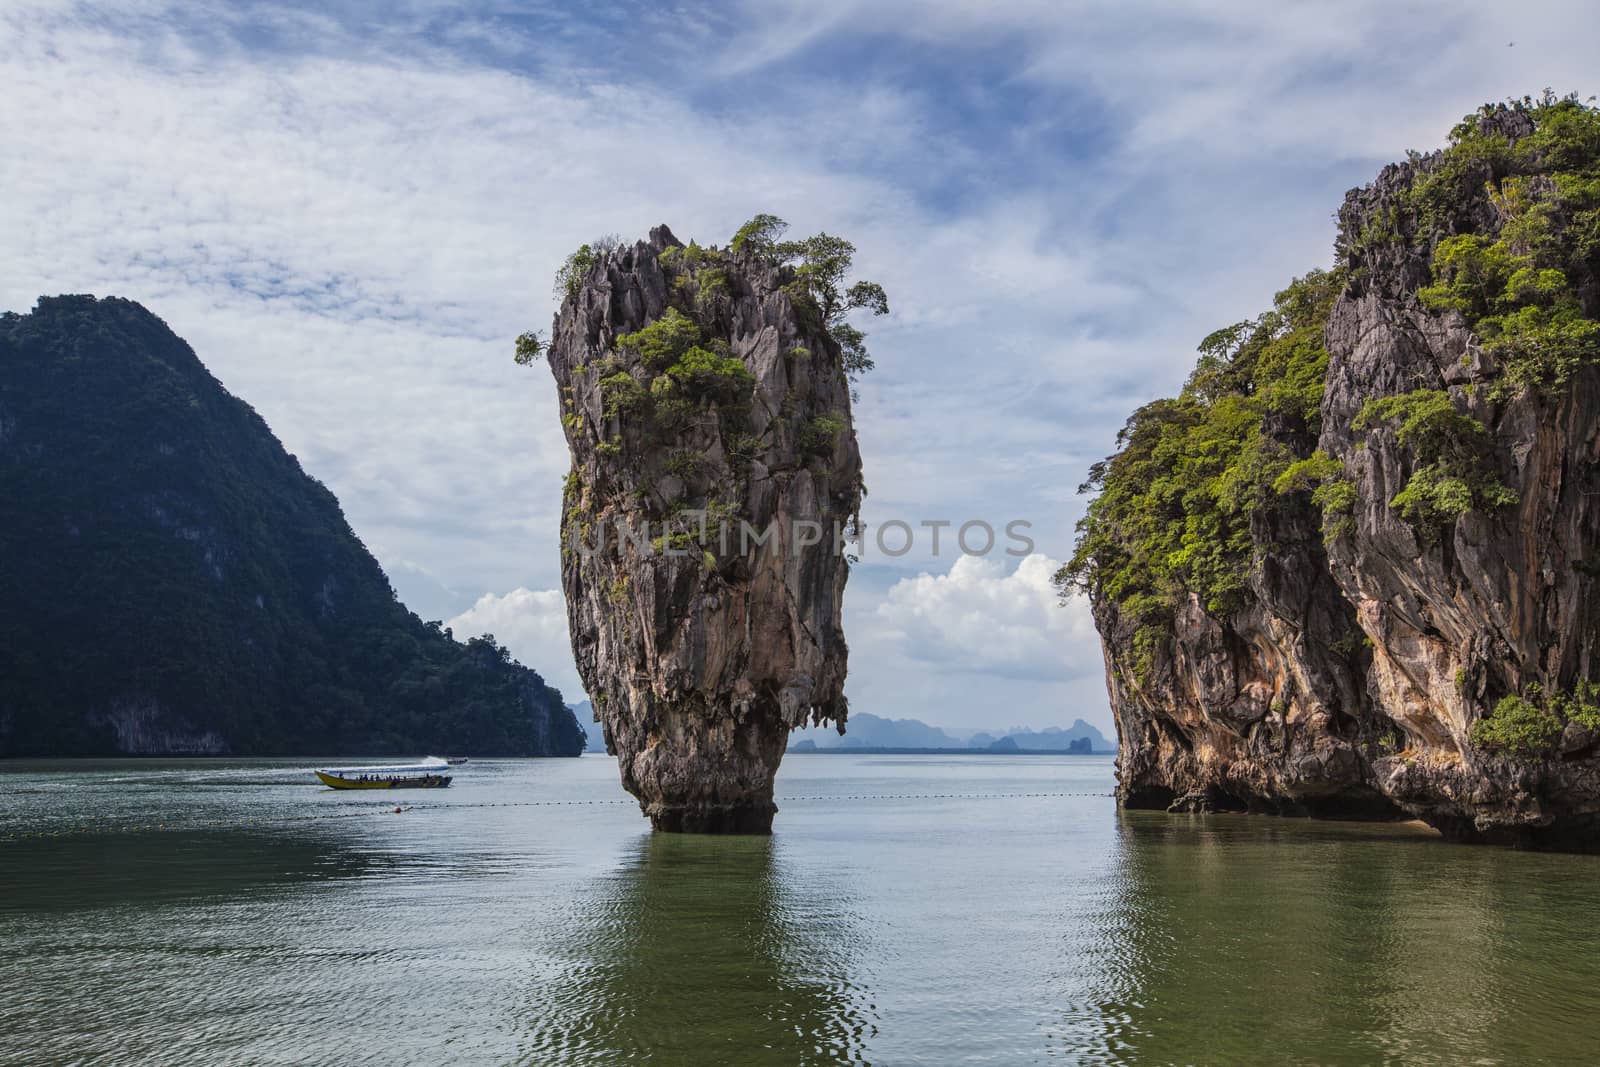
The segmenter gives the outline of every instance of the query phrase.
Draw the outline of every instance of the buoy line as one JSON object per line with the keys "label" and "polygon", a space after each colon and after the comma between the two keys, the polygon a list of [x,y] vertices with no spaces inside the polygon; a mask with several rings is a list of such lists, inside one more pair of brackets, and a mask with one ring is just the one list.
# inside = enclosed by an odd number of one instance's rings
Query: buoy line
{"label": "buoy line", "polygon": [[[447,811],[468,809],[579,806],[633,805],[638,802],[629,797],[608,799],[443,803],[423,806],[407,805],[396,807],[249,818],[204,819],[127,825],[85,823],[59,829],[0,834],[0,842],[108,833],[125,834],[224,828],[233,829],[263,828],[309,822],[398,814],[414,811]],[[1099,792],[1031,792],[1027,793],[912,793],[803,795],[778,798],[780,805],[787,803],[830,801],[977,800],[1089,798],[1112,798],[1115,794]]]}

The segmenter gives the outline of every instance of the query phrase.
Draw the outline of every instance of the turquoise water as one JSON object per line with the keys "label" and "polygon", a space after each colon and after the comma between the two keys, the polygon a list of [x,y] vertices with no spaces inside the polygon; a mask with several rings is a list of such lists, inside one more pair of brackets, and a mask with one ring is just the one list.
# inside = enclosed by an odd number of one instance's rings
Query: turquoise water
{"label": "turquoise water", "polygon": [[305,761],[0,763],[0,1063],[495,1063],[574,1064],[1478,1063],[1593,1062],[1600,1035],[1600,962],[1595,859],[1447,845],[1423,828],[1116,812],[1107,757],[794,756],[781,769],[777,833],[770,839],[654,836],[618,787],[610,759],[472,762],[449,791],[372,794],[329,792],[304,773]]}

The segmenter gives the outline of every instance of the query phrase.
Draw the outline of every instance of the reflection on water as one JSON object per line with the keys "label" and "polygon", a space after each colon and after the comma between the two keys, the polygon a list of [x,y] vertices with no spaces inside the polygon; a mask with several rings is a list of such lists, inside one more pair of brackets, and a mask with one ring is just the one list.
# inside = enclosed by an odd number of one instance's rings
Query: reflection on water
{"label": "reflection on water", "polygon": [[1465,1063],[1589,1062],[1593,1056],[1600,985],[1600,937],[1592,923],[1577,919],[1595,907],[1594,866],[1589,857],[1547,856],[1447,845],[1415,827],[1289,822],[1236,816],[1176,817],[1150,813],[1121,813],[1107,874],[1116,887],[1091,952],[1096,978],[1090,1011],[1072,1021],[1089,1029],[1079,1051],[1110,1062]]}
{"label": "reflection on water", "polygon": [[[316,987],[318,975],[367,964],[371,952],[358,942],[333,939],[313,947],[298,939],[318,925],[301,911],[304,902],[341,884],[379,876],[393,864],[326,839],[210,831],[105,832],[7,842],[0,849],[0,991],[0,1062],[9,1064],[67,1062],[223,1062],[242,1036],[280,1028],[303,990]],[[277,1043],[287,1051],[286,1033],[280,1029]]]}
{"label": "reflection on water", "polygon": [[645,834],[632,846],[624,866],[596,889],[587,921],[575,932],[563,970],[530,1006],[528,1062],[693,1064],[722,1063],[793,1065],[862,1062],[862,1049],[873,1034],[873,1008],[850,974],[859,939],[840,901],[807,889],[805,872],[785,870],[774,839],[759,837],[712,838]]}
{"label": "reflection on water", "polygon": [[1112,767],[1102,758],[818,756],[785,761],[775,837],[713,839],[642,833],[636,805],[619,796],[612,760],[473,761],[449,790],[380,801],[315,788],[302,766],[266,761],[0,765],[0,1065],[82,1062],[187,1064],[376,1061],[385,1064],[1009,1064],[1018,1063],[1507,1064],[1593,1061],[1600,1001],[1599,860],[1448,845],[1421,827],[1317,823],[1250,817],[1118,813],[1107,796]]}

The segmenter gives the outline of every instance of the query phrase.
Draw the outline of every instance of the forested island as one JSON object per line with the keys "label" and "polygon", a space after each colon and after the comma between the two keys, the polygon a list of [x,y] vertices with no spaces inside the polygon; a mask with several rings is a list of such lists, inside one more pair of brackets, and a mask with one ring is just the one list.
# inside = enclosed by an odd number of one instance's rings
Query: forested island
{"label": "forested island", "polygon": [[351,529],[331,491],[305,472],[250,407],[221,387],[186,344],[152,313],[130,300],[80,296],[41,297],[32,313],[0,316],[0,756],[362,754],[445,752],[510,755],[579,755],[584,733],[557,692],[490,638],[458,642],[437,623],[422,622],[398,601],[382,569]]}

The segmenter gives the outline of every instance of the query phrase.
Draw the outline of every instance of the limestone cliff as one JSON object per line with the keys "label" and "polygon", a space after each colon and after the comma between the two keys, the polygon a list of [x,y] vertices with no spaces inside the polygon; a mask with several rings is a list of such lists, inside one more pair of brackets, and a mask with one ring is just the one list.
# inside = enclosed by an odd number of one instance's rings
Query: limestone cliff
{"label": "limestone cliff", "polygon": [[575,657],[623,780],[657,830],[766,833],[774,816],[773,779],[792,727],[845,719],[846,657],[840,607],[849,565],[840,545],[859,510],[862,485],[844,356],[822,308],[796,284],[796,270],[769,255],[684,245],[660,226],[644,242],[595,250],[568,264],[567,288],[547,354],[559,391],[572,464],[564,502],[562,571]]}
{"label": "limestone cliff", "polygon": [[[1600,708],[1596,699],[1600,525],[1600,117],[1573,100],[1488,107],[1457,129],[1450,149],[1386,168],[1370,186],[1350,192],[1340,213],[1339,265],[1287,291],[1276,310],[1236,334],[1214,335],[1184,396],[1143,408],[1091,483],[1104,490],[1082,527],[1078,556],[1061,577],[1088,590],[1102,636],[1120,741],[1119,794],[1125,806],[1246,809],[1338,816],[1418,816],[1454,838],[1584,850],[1600,846]],[[1233,460],[1165,496],[1145,488],[1198,457],[1205,442],[1225,450],[1221,412],[1240,424]],[[1188,530],[1168,543],[1142,525],[1149,518]],[[1296,388],[1312,399],[1304,411],[1272,399]]]}

